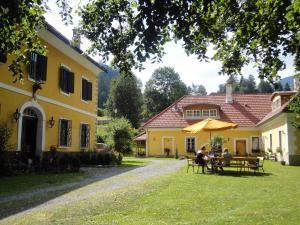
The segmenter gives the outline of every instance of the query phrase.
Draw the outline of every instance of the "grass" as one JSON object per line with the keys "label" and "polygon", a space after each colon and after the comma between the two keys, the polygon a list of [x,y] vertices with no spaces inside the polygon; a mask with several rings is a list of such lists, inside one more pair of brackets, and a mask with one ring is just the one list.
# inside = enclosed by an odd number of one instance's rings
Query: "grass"
{"label": "grass", "polygon": [[5,177],[1,177],[0,188],[0,197],[5,196],[21,193],[22,192],[31,191],[52,186],[62,185],[68,183],[77,181],[81,179],[85,176],[84,172],[77,173],[66,173],[56,174],[52,173],[30,174],[25,174],[14,176]]}
{"label": "grass", "polygon": [[187,174],[185,168],[173,174],[146,181],[130,187],[119,190],[96,194],[88,199],[69,204],[53,207],[2,221],[5,224],[103,224],[234,224],[299,224],[300,216],[300,167],[294,167],[282,166],[277,163],[267,161],[265,165],[267,174],[263,176],[246,175],[237,177],[236,174],[218,175]]}

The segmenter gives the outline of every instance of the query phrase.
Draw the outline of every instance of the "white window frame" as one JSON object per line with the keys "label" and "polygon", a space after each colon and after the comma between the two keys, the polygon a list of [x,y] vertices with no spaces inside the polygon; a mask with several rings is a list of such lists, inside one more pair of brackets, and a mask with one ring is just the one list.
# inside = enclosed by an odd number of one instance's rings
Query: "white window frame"
{"label": "white window frame", "polygon": [[261,140],[260,136],[251,136],[250,139],[250,149],[252,154],[253,152],[253,138],[258,138],[259,142],[259,149],[261,152],[262,144],[262,138]]}
{"label": "white window frame", "polygon": [[[72,72],[71,68],[66,65],[61,63],[60,66],[71,72]],[[67,93],[62,90],[60,86],[59,88],[60,90],[60,94],[64,95],[69,97],[70,95],[70,93]],[[60,74],[59,75],[60,77]]]}
{"label": "white window frame", "polygon": [[[28,70],[28,80],[34,83],[36,82],[36,80],[31,78]],[[36,64],[37,60],[37,54],[35,54],[35,60],[34,58]],[[29,60],[30,60],[30,59],[29,58]]]}
{"label": "white window frame", "polygon": [[192,151],[188,151],[187,145],[188,143],[188,139],[193,138],[194,140],[194,151],[196,151],[197,147],[196,142],[197,144],[196,139],[197,141],[196,136],[186,136],[185,139],[185,149],[186,153],[192,153]]}
{"label": "white window frame", "polygon": [[[209,117],[216,118],[218,116],[217,113],[217,109],[210,109],[209,112]],[[210,112],[215,112],[215,115],[211,115],[213,114]]]}
{"label": "white window frame", "polygon": [[[80,125],[80,129],[79,136],[80,134],[79,139],[80,142],[79,145],[81,149],[87,149],[89,147],[89,143],[86,143],[86,146],[81,146],[81,135],[82,129],[81,131],[82,125],[86,125],[89,126],[89,124],[84,122],[81,122]],[[89,138],[90,140],[90,137]]]}
{"label": "white window frame", "polygon": [[89,101],[84,100],[82,97],[82,86],[83,88],[82,83],[83,83],[82,80],[84,79],[89,82],[91,81],[85,76],[83,74],[81,77],[81,94],[80,92],[81,97],[81,101],[85,103],[85,104],[89,104]]}
{"label": "white window frame", "polygon": [[[202,117],[205,118],[209,118],[210,114],[210,110],[208,109],[203,109],[202,112]],[[208,115],[206,116],[205,117],[204,112],[208,112]]]}

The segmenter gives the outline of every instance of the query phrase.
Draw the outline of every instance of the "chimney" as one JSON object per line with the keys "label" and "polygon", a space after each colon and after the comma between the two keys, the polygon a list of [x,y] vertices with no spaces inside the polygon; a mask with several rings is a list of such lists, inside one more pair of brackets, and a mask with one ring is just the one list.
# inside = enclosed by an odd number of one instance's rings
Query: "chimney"
{"label": "chimney", "polygon": [[294,79],[294,90],[296,91],[300,91],[300,79],[295,76]]}
{"label": "chimney", "polygon": [[75,46],[75,47],[80,49],[81,40],[80,31],[78,28],[74,28],[73,30],[73,34],[72,41],[73,46]]}
{"label": "chimney", "polygon": [[232,84],[226,84],[226,103],[230,104],[233,103],[232,90]]}

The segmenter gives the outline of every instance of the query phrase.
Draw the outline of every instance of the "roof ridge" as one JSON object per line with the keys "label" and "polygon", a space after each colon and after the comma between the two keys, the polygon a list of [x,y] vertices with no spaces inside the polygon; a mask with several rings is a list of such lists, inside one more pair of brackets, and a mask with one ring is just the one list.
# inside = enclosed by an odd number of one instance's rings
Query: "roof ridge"
{"label": "roof ridge", "polygon": [[186,95],[182,96],[182,97],[178,99],[166,108],[159,113],[154,116],[151,118],[146,122],[145,123],[143,126],[144,127],[158,117],[165,112],[174,105],[179,102],[184,98],[188,96],[189,95]]}

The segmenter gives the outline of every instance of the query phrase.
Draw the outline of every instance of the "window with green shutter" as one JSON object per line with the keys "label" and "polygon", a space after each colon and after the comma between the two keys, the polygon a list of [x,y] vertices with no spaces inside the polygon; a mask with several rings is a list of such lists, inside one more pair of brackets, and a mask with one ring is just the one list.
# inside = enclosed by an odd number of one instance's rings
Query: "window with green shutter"
{"label": "window with green shutter", "polygon": [[89,82],[87,79],[83,78],[82,79],[82,94],[81,96],[82,100],[87,101],[92,101],[92,82]]}
{"label": "window with green shutter", "polygon": [[46,81],[47,77],[47,57],[42,55],[35,52],[33,52],[30,54],[29,73],[29,78],[35,81]]}
{"label": "window with green shutter", "polygon": [[60,88],[63,92],[68,94],[70,93],[74,93],[74,73],[72,72],[68,69],[63,66],[61,66],[59,71],[60,77]]}
{"label": "window with green shutter", "polygon": [[67,147],[71,146],[71,136],[72,130],[71,121],[69,120],[64,119],[60,119],[59,122],[59,146]]}

